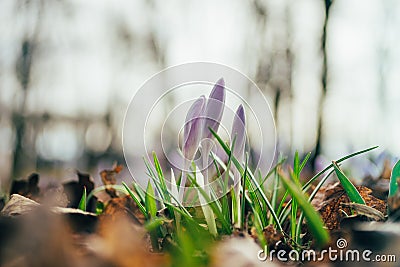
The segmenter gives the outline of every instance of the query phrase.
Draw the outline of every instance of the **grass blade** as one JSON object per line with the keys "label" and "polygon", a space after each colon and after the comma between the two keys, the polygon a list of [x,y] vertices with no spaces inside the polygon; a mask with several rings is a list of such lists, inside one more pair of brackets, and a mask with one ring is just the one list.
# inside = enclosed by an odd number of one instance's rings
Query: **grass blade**
{"label": "grass blade", "polygon": [[299,187],[297,187],[295,183],[284,177],[281,177],[281,180],[284,184],[292,196],[296,201],[304,213],[306,219],[308,223],[308,227],[310,231],[315,239],[317,244],[322,247],[328,243],[330,239],[328,231],[325,228],[322,220],[320,216],[308,200]]}
{"label": "grass blade", "polygon": [[141,202],[141,203],[145,203],[145,192],[143,190],[138,184],[134,183],[133,182],[133,187],[135,191],[139,197],[139,198]]}
{"label": "grass blade", "polygon": [[[296,242],[297,242],[296,234],[297,224],[297,202],[296,200],[292,198],[291,210],[290,225],[290,235],[292,239]],[[297,187],[301,188],[300,180],[300,171],[301,173],[300,167],[300,163],[299,154],[297,150],[295,153],[293,167],[293,171],[290,171],[290,173],[292,180],[295,184]],[[304,166],[306,161],[303,161],[302,165]]]}
{"label": "grass blade", "polygon": [[[279,183],[280,179],[279,178],[278,173],[276,170],[274,177],[273,190],[271,200],[271,207],[272,205],[273,209],[276,209],[278,193],[279,189]],[[269,224],[273,224],[274,222],[272,217],[270,217],[270,219]],[[278,212],[277,215],[279,215]]]}
{"label": "grass blade", "polygon": [[[176,198],[180,197],[179,196],[179,192],[175,177],[175,175],[173,170],[171,167],[171,189],[170,194]],[[167,191],[168,193],[168,190]]]}
{"label": "grass blade", "polygon": [[[249,178],[256,188],[255,188],[261,197],[263,201],[267,206],[277,225],[280,231],[283,232],[283,229],[275,212],[268,199],[263,191],[261,187],[257,182],[252,172],[248,171],[248,174]],[[228,147],[218,135],[217,133],[210,128],[209,128],[214,137],[215,137],[222,147],[227,154],[230,156],[231,152]],[[232,156],[232,161],[241,174],[242,176],[244,172],[244,169],[236,158]]]}
{"label": "grass blade", "polygon": [[147,186],[145,200],[145,204],[146,210],[150,218],[155,218],[157,211],[157,207],[156,203],[154,190],[152,186],[150,181],[149,181]]}
{"label": "grass blade", "polygon": [[[147,190],[146,188],[145,204],[146,210],[149,218],[148,223],[150,222],[150,223],[154,222],[157,218],[156,216],[157,212],[157,205],[155,197],[155,193],[150,181],[148,181]],[[157,222],[155,226],[155,228],[150,231],[149,230],[150,240],[154,251],[159,251],[158,235],[159,231],[158,232]]]}
{"label": "grass blade", "polygon": [[87,205],[87,194],[86,187],[84,187],[82,196],[80,201],[79,204],[78,208],[83,211],[86,211]]}
{"label": "grass blade", "polygon": [[[179,203],[177,199],[172,196],[179,206],[177,207],[171,203],[166,201],[164,201],[164,203],[167,207],[180,214],[189,222],[197,224],[188,211]],[[137,205],[139,209],[146,218],[146,220],[149,220],[149,217],[145,207],[140,200],[135,194],[127,185],[125,182],[121,182],[126,191],[130,195]],[[136,187],[140,188],[141,187],[135,184],[134,185],[135,189]],[[144,200],[143,203],[145,202]]]}
{"label": "grass blade", "polygon": [[339,180],[347,194],[351,202],[357,203],[360,204],[365,204],[365,202],[356,188],[347,177],[341,170],[335,161],[332,162],[332,163],[337,176]]}
{"label": "grass blade", "polygon": [[[225,218],[229,218],[229,222],[230,220],[230,214],[228,196],[228,183],[227,179],[229,179],[229,171],[226,176],[225,174],[225,179],[218,179],[219,184],[223,192],[222,197],[221,195],[220,200],[222,212]],[[217,177],[222,177],[222,176],[217,163],[216,156],[213,152],[210,153],[213,159],[213,163],[217,173]]]}
{"label": "grass blade", "polygon": [[245,182],[247,179],[248,166],[248,162],[249,156],[247,152],[246,151],[246,156],[245,169],[244,173],[240,182],[241,182],[242,193],[241,198],[241,219],[240,226],[242,230],[243,230],[245,223]]}
{"label": "grass blade", "polygon": [[160,183],[160,185],[162,192],[161,191],[163,198],[164,198],[169,202],[171,202],[170,196],[168,192],[168,189],[166,184],[164,175],[158,159],[156,154],[153,150],[153,159],[155,167]]}
{"label": "grass blade", "polygon": [[299,154],[297,150],[295,153],[293,167],[294,177],[293,177],[295,181],[299,179],[299,176],[298,178],[300,171],[300,163]]}
{"label": "grass blade", "polygon": [[[313,176],[302,188],[303,192],[305,192],[309,189],[313,182],[317,179],[328,170],[333,167],[333,164],[331,164]],[[336,160],[336,163],[340,163],[355,156],[368,152],[375,149],[379,147],[380,146],[375,146],[359,151],[353,153]],[[279,219],[282,223],[285,220],[288,214],[286,210],[290,206],[291,202],[291,199],[279,214]]]}
{"label": "grass blade", "polygon": [[148,215],[146,211],[146,209],[135,194],[127,185],[125,182],[122,182],[122,184],[128,193],[130,195],[137,205],[139,209],[146,218],[147,219],[148,219]]}
{"label": "grass blade", "polygon": [[225,231],[230,232],[231,232],[230,225],[231,224],[227,221],[226,221],[221,209],[216,205],[216,203],[211,200],[210,197],[205,190],[201,187],[200,186],[195,179],[189,176],[188,177],[188,178],[195,187],[200,193],[204,199],[208,204],[207,204],[217,216],[217,218],[221,220],[222,225]]}
{"label": "grass blade", "polygon": [[389,197],[391,197],[395,195],[398,189],[398,183],[397,181],[400,177],[400,159],[395,165],[392,170],[390,182],[389,195]]}
{"label": "grass blade", "polygon": [[[333,167],[333,164],[330,164],[325,168],[312,177],[303,187],[303,191],[307,191],[313,182],[320,176],[328,170]],[[370,151],[375,149],[379,147],[380,146],[375,146],[370,148],[369,148],[359,151],[356,152],[343,157],[335,161],[337,164],[342,162],[353,157]]]}
{"label": "grass blade", "polygon": [[287,158],[286,157],[282,157],[280,158],[282,159],[278,160],[278,164],[277,162],[273,168],[271,168],[271,169],[267,174],[262,181],[261,180],[260,186],[264,186],[263,185],[272,174],[275,173],[279,166],[280,166],[285,162]]}
{"label": "grass blade", "polygon": [[300,164],[299,168],[299,172],[301,172],[305,166],[309,159],[311,155],[311,152],[309,152],[305,157],[302,163]]}
{"label": "grass blade", "polygon": [[[314,189],[309,198],[308,201],[309,202],[311,203],[314,198],[319,190],[325,182],[331,175],[334,171],[335,170],[331,170],[327,175],[324,176]],[[301,243],[301,237],[300,239],[301,233],[301,227],[304,217],[304,212],[301,212],[298,221],[298,225],[296,233],[298,243]]]}

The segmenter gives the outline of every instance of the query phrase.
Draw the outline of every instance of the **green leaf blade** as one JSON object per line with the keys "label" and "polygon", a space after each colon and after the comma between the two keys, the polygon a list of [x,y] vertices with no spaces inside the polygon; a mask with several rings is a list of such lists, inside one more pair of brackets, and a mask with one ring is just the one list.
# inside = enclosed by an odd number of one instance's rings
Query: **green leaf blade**
{"label": "green leaf blade", "polygon": [[365,202],[356,188],[353,184],[342,171],[339,167],[335,161],[333,161],[332,164],[339,180],[347,194],[351,202],[352,202],[365,205]]}
{"label": "green leaf blade", "polygon": [[86,187],[84,187],[82,196],[80,201],[79,204],[78,208],[83,211],[86,211],[87,205],[87,194]]}
{"label": "green leaf blade", "polygon": [[311,232],[315,238],[316,242],[318,246],[322,247],[328,243],[330,239],[329,233],[324,226],[324,224],[320,216],[308,200],[308,198],[303,193],[299,187],[297,187],[295,183],[284,177],[281,177],[281,180],[300,208],[301,208],[308,223],[308,228]]}
{"label": "green leaf blade", "polygon": [[400,177],[400,159],[395,165],[392,170],[390,182],[389,195],[389,197],[391,197],[395,195],[398,190],[398,183],[397,181]]}
{"label": "green leaf blade", "polygon": [[[311,186],[313,182],[317,180],[320,176],[333,167],[332,163],[326,167],[322,170],[313,176],[309,181],[304,184],[302,188],[303,192],[306,192]],[[351,158],[373,150],[378,148],[380,146],[375,146],[369,148],[352,153],[341,158],[337,160],[336,159],[336,163],[340,163],[346,160]],[[278,213],[280,217],[279,218],[280,222],[282,222],[285,220],[289,213],[288,214],[287,209],[290,205],[291,201],[290,199],[289,201],[285,207],[279,212]]]}
{"label": "green leaf blade", "polygon": [[[280,231],[283,232],[283,229],[275,212],[275,211],[271,205],[271,204],[263,191],[260,185],[250,170],[248,170],[247,174],[251,185],[252,183],[253,185],[255,190],[261,198],[264,203],[268,208],[272,217],[273,217]],[[209,128],[212,134],[217,140],[226,153],[230,156],[231,152],[228,146],[226,145],[218,134],[210,128]],[[239,162],[236,158],[232,156],[232,161],[236,167],[239,171],[241,175],[243,175],[245,170],[243,168]]]}
{"label": "green leaf blade", "polygon": [[156,217],[157,209],[157,205],[156,203],[154,190],[152,186],[150,181],[149,181],[147,186],[145,200],[145,205],[147,213],[149,214],[150,218],[154,218]]}
{"label": "green leaf blade", "polygon": [[122,184],[128,193],[135,202],[137,205],[139,209],[146,218],[147,219],[148,219],[148,215],[146,211],[146,209],[135,194],[134,193],[127,185],[125,182],[122,182]]}

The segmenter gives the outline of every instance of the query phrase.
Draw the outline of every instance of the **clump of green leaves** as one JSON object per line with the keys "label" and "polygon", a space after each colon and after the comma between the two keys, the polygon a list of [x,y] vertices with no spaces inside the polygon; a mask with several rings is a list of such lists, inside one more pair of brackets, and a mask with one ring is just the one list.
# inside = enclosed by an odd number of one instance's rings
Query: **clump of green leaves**
{"label": "clump of green leaves", "polygon": [[[264,246],[266,242],[262,231],[271,224],[283,235],[286,242],[296,248],[301,248],[303,219],[307,219],[307,228],[314,235],[316,246],[323,246],[329,242],[329,235],[319,214],[311,204],[312,199],[331,174],[335,172],[352,201],[358,203],[363,201],[355,187],[340,169],[337,163],[376,148],[371,148],[354,153],[337,160],[315,175],[303,185],[300,176],[311,154],[307,154],[301,162],[299,153],[295,152],[293,164],[287,177],[281,170],[286,158],[281,157],[276,165],[264,176],[257,170],[249,169],[249,158],[245,150],[246,138],[244,107],[240,105],[237,110],[232,129],[233,142],[225,143],[217,133],[225,105],[225,81],[221,78],[215,85],[208,98],[201,96],[192,104],[186,116],[183,137],[182,153],[185,159],[184,168],[177,182],[173,170],[168,183],[156,154],[153,153],[152,163],[145,160],[148,175],[150,178],[145,191],[135,182],[132,189],[124,183],[124,188],[134,200],[138,208],[144,215],[154,250],[166,248],[160,247],[159,240],[168,240],[170,251],[180,254],[188,265],[204,263],[204,261],[191,262],[191,257],[207,250],[205,244],[222,236],[232,234],[234,230],[246,231],[249,225],[254,226],[257,233],[257,239]],[[195,215],[192,209],[187,209],[184,205],[188,193],[196,196],[200,203],[202,216]],[[215,139],[228,156],[226,163],[213,153],[208,143],[201,143],[207,139]],[[220,198],[212,187],[206,187],[212,166],[218,177],[218,189],[223,193]],[[193,160],[201,144],[202,150],[202,164]],[[274,177],[272,194],[265,183],[270,176]],[[309,196],[308,192],[311,185],[322,177]],[[289,220],[290,227],[287,233],[283,226]],[[205,165],[211,156],[214,166]],[[283,195],[280,194],[280,182],[284,187]],[[245,214],[245,207],[249,207],[249,214]],[[159,210],[169,211],[161,214]],[[188,181],[190,186],[186,187]]]}
{"label": "clump of green leaves", "polygon": [[[201,219],[183,206],[177,198],[176,190],[173,186],[178,184],[173,177],[174,183],[168,188],[164,173],[161,168],[157,156],[153,152],[153,164],[146,162],[147,167],[150,178],[146,192],[137,184],[133,184],[134,191],[123,182],[124,187],[134,200],[146,219],[147,224],[152,226],[152,241],[153,247],[159,248],[158,240],[168,237],[176,254],[177,248],[182,246],[191,247],[184,242],[189,242],[193,236],[183,236],[179,234],[191,231],[198,233],[208,232],[207,237],[208,242],[223,235],[229,235],[233,233],[235,222],[235,212],[241,212],[241,230],[245,230],[244,225],[253,225],[256,229],[261,244],[266,244],[263,234],[264,228],[273,223],[277,230],[283,233],[287,242],[299,248],[301,243],[303,219],[307,220],[307,228],[312,234],[318,247],[329,243],[329,236],[319,215],[311,204],[313,198],[330,175],[334,172],[340,171],[340,178],[346,183],[351,183],[339,168],[336,163],[366,152],[375,148],[363,150],[339,159],[314,176],[302,186],[300,176],[311,154],[307,154],[301,162],[297,152],[294,157],[293,168],[290,168],[290,178],[286,177],[280,170],[286,159],[281,158],[275,166],[263,178],[260,173],[254,174],[249,168],[246,160],[243,166],[233,155],[232,150],[234,143],[230,146],[224,142],[218,134],[211,130],[211,132],[228,156],[228,161],[224,162],[214,154],[214,163],[219,176],[221,168],[225,174],[225,179],[220,179],[220,185],[226,193],[232,193],[234,197],[229,198],[227,194],[213,201],[211,197],[215,197],[215,192],[207,193],[198,183],[194,174],[187,176],[193,190],[197,191],[203,198],[214,215],[218,236],[210,234],[207,227]],[[233,165],[239,173],[241,190],[238,195],[233,194],[233,188],[228,187],[228,179],[234,179],[231,169]],[[264,183],[271,176],[275,177],[273,185],[273,190],[270,198]],[[307,193],[311,184],[323,175],[324,175],[309,196]],[[242,207],[240,211],[231,208],[236,200],[235,196],[239,198]],[[158,215],[157,210],[166,208],[169,212],[167,217]],[[282,224],[289,218],[290,230],[286,233]],[[244,214],[246,204],[251,210],[251,217]],[[282,195],[279,194],[280,182],[286,189]],[[171,219],[173,223],[172,229],[170,225]]]}

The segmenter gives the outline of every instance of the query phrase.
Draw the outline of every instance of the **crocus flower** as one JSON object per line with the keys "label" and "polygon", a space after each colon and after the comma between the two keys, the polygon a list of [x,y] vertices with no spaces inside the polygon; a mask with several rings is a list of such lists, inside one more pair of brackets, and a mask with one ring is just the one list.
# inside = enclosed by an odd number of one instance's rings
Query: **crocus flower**
{"label": "crocus flower", "polygon": [[[240,105],[237,110],[233,122],[231,134],[232,139],[232,143],[234,139],[234,145],[232,153],[235,158],[240,162],[238,163],[243,163],[244,159],[244,151],[246,139],[245,120],[245,114],[244,109],[242,105]],[[232,207],[232,218],[234,219],[235,227],[240,228],[241,214],[240,191],[241,187],[240,178],[241,176],[239,171],[235,166],[233,170],[234,180],[234,190],[236,197],[236,202],[234,207]]]}
{"label": "crocus flower", "polygon": [[236,112],[236,116],[234,118],[231,132],[232,140],[235,140],[233,151],[233,156],[241,163],[243,162],[244,158],[244,149],[246,140],[245,125],[245,114],[244,109],[242,105],[240,105],[237,110]]}
{"label": "crocus flower", "polygon": [[225,83],[223,77],[217,81],[210,95],[205,108],[204,115],[203,138],[211,138],[212,134],[209,128],[216,132],[217,132],[221,121],[224,109],[225,103]]}
{"label": "crocus flower", "polygon": [[[185,159],[184,169],[187,171],[195,155],[203,138],[208,139],[212,138],[212,134],[210,128],[217,132],[222,118],[224,108],[225,96],[225,84],[223,79],[221,78],[216,83],[206,103],[205,96],[200,97],[191,107],[187,115],[184,130],[184,137],[183,152]],[[214,215],[212,209],[206,205],[205,200],[200,193],[199,197],[203,211],[210,233],[217,236],[217,230]],[[208,181],[208,167],[203,171],[204,177],[200,174],[196,176],[197,181],[202,188],[209,194],[208,186],[206,186],[206,181]],[[211,146],[209,140],[205,140],[202,144],[203,167],[208,161],[208,155],[210,154]],[[181,181],[179,195],[179,201],[183,202],[184,188],[186,182],[187,174],[183,173]]]}
{"label": "crocus flower", "polygon": [[[212,134],[210,128],[215,132],[217,132],[221,121],[224,109],[225,103],[225,83],[222,77],[217,82],[211,92],[204,111],[203,130],[202,135],[204,142],[202,142],[202,156],[203,160],[202,165],[202,171],[203,175],[199,174],[198,177],[198,182],[204,189],[207,194],[211,194],[209,188],[206,184],[209,178],[209,168],[205,166],[207,166],[212,143],[208,139],[212,139]],[[217,235],[217,230],[215,222],[215,218],[212,209],[207,205],[203,205],[206,203],[202,203],[202,208],[210,233],[215,236]],[[202,197],[199,193],[200,202],[202,202]]]}
{"label": "crocus flower", "polygon": [[[202,167],[203,178],[201,174],[195,177],[198,179],[198,183],[201,184],[207,194],[210,194],[210,190],[207,185],[209,176],[209,168],[203,168],[207,166],[207,165],[212,143],[208,139],[212,139],[212,134],[210,128],[215,132],[217,132],[221,121],[224,110],[225,104],[225,82],[223,78],[220,78],[214,86],[207,101],[207,104],[204,111],[203,130],[203,134],[204,142],[202,142],[202,156],[203,158]],[[210,233],[215,236],[217,235],[217,227],[215,221],[214,214],[212,210],[209,205],[203,205],[206,203],[202,203],[202,208]],[[202,202],[202,197],[200,193],[199,194],[200,202]]]}
{"label": "crocus flower", "polygon": [[212,147],[212,143],[209,139],[213,138],[212,134],[210,130],[211,129],[215,132],[217,132],[221,121],[225,105],[225,83],[223,77],[217,81],[212,90],[207,101],[204,113],[203,135],[202,150],[202,158],[201,167],[203,175],[205,180],[208,181],[211,175],[209,173],[210,169],[206,167],[209,162],[209,155],[211,151]]}
{"label": "crocus flower", "polygon": [[183,153],[186,160],[192,160],[199,146],[201,140],[202,134],[202,118],[204,111],[205,104],[206,100],[204,96],[201,96],[193,103],[188,112],[185,121],[184,132],[184,136]]}
{"label": "crocus flower", "polygon": [[[184,154],[184,171],[188,171],[191,161],[193,160],[194,156],[198,149],[202,136],[202,124],[203,126],[202,118],[204,111],[206,100],[204,96],[201,96],[193,103],[188,112],[185,120],[184,131],[183,156]],[[181,179],[179,197],[179,201],[183,201],[183,194],[187,176],[184,174]]]}
{"label": "crocus flower", "polygon": [[[184,132],[183,154],[185,159],[184,170],[187,171],[197,151],[202,140],[212,138],[212,134],[210,128],[216,132],[218,131],[219,125],[223,114],[225,102],[225,82],[221,77],[214,86],[207,101],[204,96],[202,96],[194,102],[189,110],[185,121]],[[211,150],[211,144],[208,140],[202,143],[202,151],[203,161],[201,165],[206,166],[208,162],[208,157]],[[183,175],[181,181],[181,189],[179,193],[179,199],[183,200],[183,188],[186,182],[186,175]],[[208,179],[208,168],[203,169],[204,178],[203,184],[205,184]]]}

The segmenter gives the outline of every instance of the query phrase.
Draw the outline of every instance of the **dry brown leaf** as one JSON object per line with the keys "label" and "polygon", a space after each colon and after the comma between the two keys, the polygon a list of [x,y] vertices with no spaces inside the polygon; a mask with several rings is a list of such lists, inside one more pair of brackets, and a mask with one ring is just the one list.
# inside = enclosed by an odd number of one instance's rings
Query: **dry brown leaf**
{"label": "dry brown leaf", "polygon": [[17,194],[12,194],[14,195],[11,195],[10,199],[4,207],[2,211],[1,210],[1,215],[8,216],[15,216],[27,214],[36,208],[40,206],[40,204],[35,201],[21,195]]}
{"label": "dry brown leaf", "polygon": [[270,247],[274,247],[277,243],[283,239],[283,236],[281,232],[280,232],[271,224],[264,228],[263,233],[265,239]]}
{"label": "dry brown leaf", "polygon": [[[344,205],[341,203],[350,203],[349,199],[340,182],[335,183],[327,185],[323,187],[319,190],[312,203],[320,213],[324,222],[326,226],[329,230],[340,229],[340,222],[349,215],[351,215],[352,210],[348,205]],[[364,186],[356,186],[357,190],[359,191],[365,202],[367,206],[374,208],[381,212],[381,213],[386,214],[386,205],[385,201],[379,199],[371,195],[372,190]]]}
{"label": "dry brown leaf", "polygon": [[106,191],[108,195],[109,194],[111,198],[117,198],[118,196],[116,190],[111,186],[116,184],[116,174],[120,173],[124,167],[121,165],[114,164],[112,169],[111,170],[107,170],[107,169],[101,171],[100,174],[102,182],[106,187]]}
{"label": "dry brown leaf", "polygon": [[103,212],[100,216],[100,221],[104,221],[105,219],[109,220],[114,221],[121,217],[121,216],[132,219],[136,224],[143,225],[146,219],[137,206],[137,205],[129,195],[124,197],[120,197],[111,199],[107,204]]}
{"label": "dry brown leaf", "polygon": [[146,237],[146,232],[143,227],[140,227],[132,223],[132,221],[128,219],[126,215],[120,213],[116,213],[112,216],[104,216],[101,222],[101,226],[99,230],[99,234],[92,237],[89,243],[89,247],[96,257],[110,264],[106,266],[130,267],[131,266],[170,266],[168,255],[157,253],[151,253],[150,250],[145,241]]}

